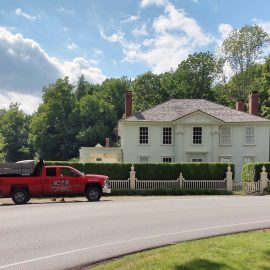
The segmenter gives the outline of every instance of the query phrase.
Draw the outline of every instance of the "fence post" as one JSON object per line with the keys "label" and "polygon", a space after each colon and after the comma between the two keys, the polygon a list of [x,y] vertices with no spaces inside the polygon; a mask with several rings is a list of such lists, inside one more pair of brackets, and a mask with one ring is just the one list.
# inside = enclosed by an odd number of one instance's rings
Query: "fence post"
{"label": "fence post", "polygon": [[130,177],[130,189],[135,189],[136,187],[135,182],[136,184],[136,171],[133,169],[135,169],[134,165],[131,166]]}
{"label": "fence post", "polygon": [[233,189],[233,173],[232,173],[230,165],[227,167],[226,177],[227,189],[227,191],[232,191]]}
{"label": "fence post", "polygon": [[264,190],[264,189],[268,187],[268,183],[269,179],[268,178],[268,174],[266,170],[265,166],[262,167],[262,172],[260,174],[260,194],[263,194]]}
{"label": "fence post", "polygon": [[179,180],[180,184],[179,182],[180,186],[180,189],[184,188],[183,187],[183,182],[184,178],[183,177],[182,172],[180,172]]}

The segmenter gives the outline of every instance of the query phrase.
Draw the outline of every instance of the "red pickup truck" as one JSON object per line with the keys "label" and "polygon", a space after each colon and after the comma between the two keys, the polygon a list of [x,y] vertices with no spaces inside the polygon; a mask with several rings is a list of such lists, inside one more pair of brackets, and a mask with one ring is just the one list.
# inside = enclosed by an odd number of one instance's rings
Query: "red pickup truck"
{"label": "red pickup truck", "polygon": [[108,176],[104,175],[84,174],[74,168],[67,166],[41,166],[40,176],[32,175],[8,174],[0,175],[0,198],[7,198],[11,197],[15,204],[26,204],[32,197],[59,196],[78,196],[85,195],[89,201],[98,201],[102,195],[111,193],[110,185]]}

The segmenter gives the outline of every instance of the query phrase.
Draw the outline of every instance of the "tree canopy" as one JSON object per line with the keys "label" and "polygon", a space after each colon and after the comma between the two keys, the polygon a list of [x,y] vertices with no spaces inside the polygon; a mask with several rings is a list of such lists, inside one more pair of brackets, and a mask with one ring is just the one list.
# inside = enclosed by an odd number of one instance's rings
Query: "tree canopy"
{"label": "tree canopy", "polygon": [[[260,95],[260,109],[262,116],[270,118],[270,56],[262,61],[263,52],[269,41],[269,36],[262,28],[256,25],[248,25],[239,29],[233,30],[221,45],[225,57],[218,60],[212,52],[196,52],[190,55],[178,65],[177,69],[161,74],[155,74],[150,71],[142,74],[131,80],[126,77],[106,79],[102,84],[95,84],[88,82],[82,74],[76,84],[71,83],[68,78],[59,79],[54,83],[43,88],[42,102],[35,113],[31,116],[24,113],[17,103],[11,103],[7,110],[0,109],[0,161],[15,161],[23,159],[30,159],[37,155],[48,160],[68,160],[78,156],[80,146],[94,146],[98,143],[105,144],[105,138],[109,137],[114,145],[119,145],[119,139],[117,135],[117,128],[118,120],[124,116],[124,95],[127,90],[133,92],[133,112],[143,111],[171,98],[184,98],[207,99],[228,106],[234,107],[235,101],[242,99],[247,103],[248,93],[254,90],[258,91]],[[222,73],[224,63],[228,63],[234,72],[233,76],[226,82]]]}

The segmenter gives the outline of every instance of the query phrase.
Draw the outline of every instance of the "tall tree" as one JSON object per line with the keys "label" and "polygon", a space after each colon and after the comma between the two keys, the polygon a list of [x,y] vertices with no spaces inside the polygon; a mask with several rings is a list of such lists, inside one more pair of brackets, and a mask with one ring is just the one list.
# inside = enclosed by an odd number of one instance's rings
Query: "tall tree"
{"label": "tall tree", "polygon": [[200,98],[211,100],[213,99],[213,94],[211,89],[214,83],[217,82],[222,72],[222,61],[215,59],[212,53],[208,52],[202,52],[187,56],[187,60],[181,62],[175,72],[174,77],[174,82],[175,86],[170,93],[171,97],[180,98],[187,98],[202,99]]}
{"label": "tall tree", "polygon": [[110,104],[114,106],[115,110],[116,118],[119,119],[123,116],[124,112],[124,93],[129,89],[130,85],[130,81],[127,77],[123,77],[118,79],[111,78],[113,79],[107,79],[102,83],[100,91],[100,95],[102,99],[103,99]]}
{"label": "tall tree", "polygon": [[72,113],[75,107],[75,98],[73,92],[73,85],[69,83],[67,76],[65,79],[58,79],[55,84],[52,84],[43,89],[43,102],[39,107],[37,111],[33,116],[30,127],[31,127],[32,140],[34,144],[35,148],[39,155],[46,159],[65,160],[78,155],[78,147],[75,138],[77,129],[72,117]]}
{"label": "tall tree", "polygon": [[235,88],[232,90],[238,93],[235,95],[240,99],[246,100],[248,93],[247,89],[250,81],[251,80],[250,75],[253,74],[249,72],[250,68],[262,57],[264,50],[269,44],[270,40],[269,36],[260,26],[256,25],[246,25],[239,29],[234,29],[224,41],[222,45],[221,50],[224,56],[225,61],[229,64],[234,73],[234,80]]}
{"label": "tall tree", "polygon": [[79,140],[80,145],[87,146],[94,146],[98,143],[104,142],[106,137],[110,137],[114,140],[112,131],[115,127],[117,123],[117,120],[114,106],[102,99],[96,94],[92,95],[88,95],[83,97],[80,101],[79,107],[80,113],[81,127],[79,132],[77,136],[78,142]]}
{"label": "tall tree", "polygon": [[164,92],[161,86],[160,77],[156,75],[151,72],[147,72],[137,77],[131,84],[131,88],[129,88],[133,91],[134,101],[133,100],[134,107],[134,112],[143,111],[152,107],[164,101],[168,98],[168,93]]}
{"label": "tall tree", "polygon": [[0,131],[1,134],[0,139],[0,154],[2,161],[5,160],[9,162],[12,162],[24,159],[28,159],[32,158],[32,154],[31,149],[28,138],[29,130],[29,123],[30,117],[25,114],[19,107],[19,103],[11,103],[8,110],[1,116],[0,125],[1,126]]}

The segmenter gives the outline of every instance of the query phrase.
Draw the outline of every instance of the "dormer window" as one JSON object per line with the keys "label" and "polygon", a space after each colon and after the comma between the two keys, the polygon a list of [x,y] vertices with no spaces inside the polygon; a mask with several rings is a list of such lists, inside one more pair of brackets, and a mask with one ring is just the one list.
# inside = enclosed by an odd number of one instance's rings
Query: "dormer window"
{"label": "dormer window", "polygon": [[202,144],[202,127],[193,127],[193,144]]}

